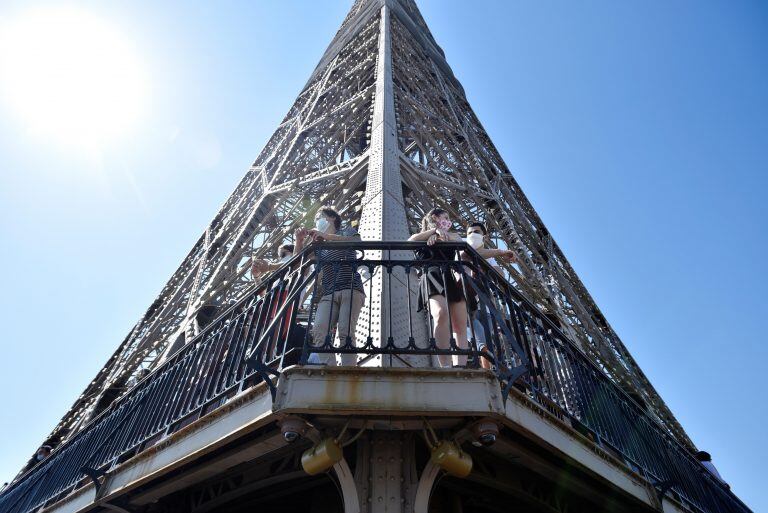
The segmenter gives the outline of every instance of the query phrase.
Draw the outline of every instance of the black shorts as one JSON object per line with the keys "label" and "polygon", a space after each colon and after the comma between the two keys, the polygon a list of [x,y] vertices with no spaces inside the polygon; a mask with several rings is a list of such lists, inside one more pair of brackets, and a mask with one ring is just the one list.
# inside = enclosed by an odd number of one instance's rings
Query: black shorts
{"label": "black shorts", "polygon": [[456,278],[452,270],[435,267],[422,274],[420,281],[418,304],[418,311],[425,309],[429,298],[433,296],[440,295],[446,297],[449,303],[457,303],[466,300],[463,290],[461,280]]}

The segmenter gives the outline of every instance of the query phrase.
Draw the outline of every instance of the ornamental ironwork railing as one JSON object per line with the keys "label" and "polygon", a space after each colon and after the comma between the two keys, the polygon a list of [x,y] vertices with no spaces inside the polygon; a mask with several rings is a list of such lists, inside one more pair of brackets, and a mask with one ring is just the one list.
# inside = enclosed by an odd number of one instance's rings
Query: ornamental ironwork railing
{"label": "ornamental ironwork railing", "polygon": [[[0,513],[26,513],[53,503],[91,481],[98,489],[106,472],[223,404],[240,392],[264,381],[274,395],[276,378],[287,365],[335,364],[335,360],[361,362],[378,355],[397,360],[397,365],[455,365],[474,369],[486,362],[502,384],[505,400],[514,388],[565,421],[648,480],[662,496],[669,494],[695,511],[710,513],[746,513],[750,510],[662,427],[642,399],[616,385],[560,328],[557,321],[532,304],[470,247],[462,243],[442,243],[429,247],[425,243],[367,242],[314,244],[267,277],[233,305],[203,306],[221,312],[201,332],[125,393],[49,456],[8,486],[0,495]],[[454,328],[448,336],[434,337],[433,305],[425,299],[422,310],[415,309],[419,288],[431,286],[438,290],[458,287],[466,312],[454,312],[456,319],[466,319],[466,345],[452,317],[447,320]],[[317,309],[323,297],[322,285],[344,291],[343,279],[357,272],[363,276],[351,286],[366,291],[356,323],[351,309],[332,312],[340,303]],[[392,326],[393,301],[405,301],[406,325]],[[334,321],[349,315],[345,328],[334,331]]]}

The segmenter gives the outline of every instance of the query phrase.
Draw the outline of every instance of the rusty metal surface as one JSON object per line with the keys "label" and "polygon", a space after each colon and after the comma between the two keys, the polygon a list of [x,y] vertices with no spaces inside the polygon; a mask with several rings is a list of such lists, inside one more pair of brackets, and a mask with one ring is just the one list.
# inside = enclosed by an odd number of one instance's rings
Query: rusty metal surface
{"label": "rusty metal surface", "polygon": [[498,382],[490,373],[483,371],[440,369],[390,368],[332,368],[324,369],[295,367],[288,369],[282,374],[278,383],[278,392],[274,407],[275,411],[294,411],[311,412],[315,410],[340,414],[403,416],[424,415],[448,415],[452,416],[502,414],[504,410]]}

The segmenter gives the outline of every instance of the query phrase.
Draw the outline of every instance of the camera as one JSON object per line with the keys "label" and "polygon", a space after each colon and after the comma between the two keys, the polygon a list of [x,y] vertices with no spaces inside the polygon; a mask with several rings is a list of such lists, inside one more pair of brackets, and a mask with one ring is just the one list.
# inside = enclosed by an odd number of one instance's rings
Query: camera
{"label": "camera", "polygon": [[304,436],[307,430],[307,425],[303,419],[293,416],[283,418],[279,424],[284,440],[288,443],[293,443],[303,436]]}
{"label": "camera", "polygon": [[473,439],[474,437],[473,445],[478,446],[483,446],[487,447],[493,445],[496,441],[499,435],[499,429],[497,423],[487,420],[482,420],[473,425],[472,429]]}

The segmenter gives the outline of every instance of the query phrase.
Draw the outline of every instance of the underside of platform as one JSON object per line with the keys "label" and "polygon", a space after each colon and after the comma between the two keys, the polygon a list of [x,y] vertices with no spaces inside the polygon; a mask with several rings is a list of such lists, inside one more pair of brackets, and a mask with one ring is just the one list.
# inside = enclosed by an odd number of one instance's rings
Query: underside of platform
{"label": "underside of platform", "polygon": [[[277,383],[275,405],[265,383],[234,397],[223,406],[110,470],[105,477],[45,509],[52,513],[118,510],[143,513],[273,511],[287,512],[468,512],[525,511],[537,512],[660,511],[657,491],[644,479],[581,433],[514,390],[505,403],[494,375],[483,371],[393,368],[335,368],[295,367],[285,370]],[[325,472],[310,477],[302,468],[301,455],[325,438],[338,438],[343,446],[343,458]],[[455,442],[472,460],[472,472],[462,478],[449,474],[430,457],[435,440]],[[493,423],[500,428],[494,444],[480,445],[474,426],[480,421]],[[300,421],[304,427],[298,439],[288,444],[281,427],[288,418]],[[664,499],[664,511],[686,510],[669,497]]]}

